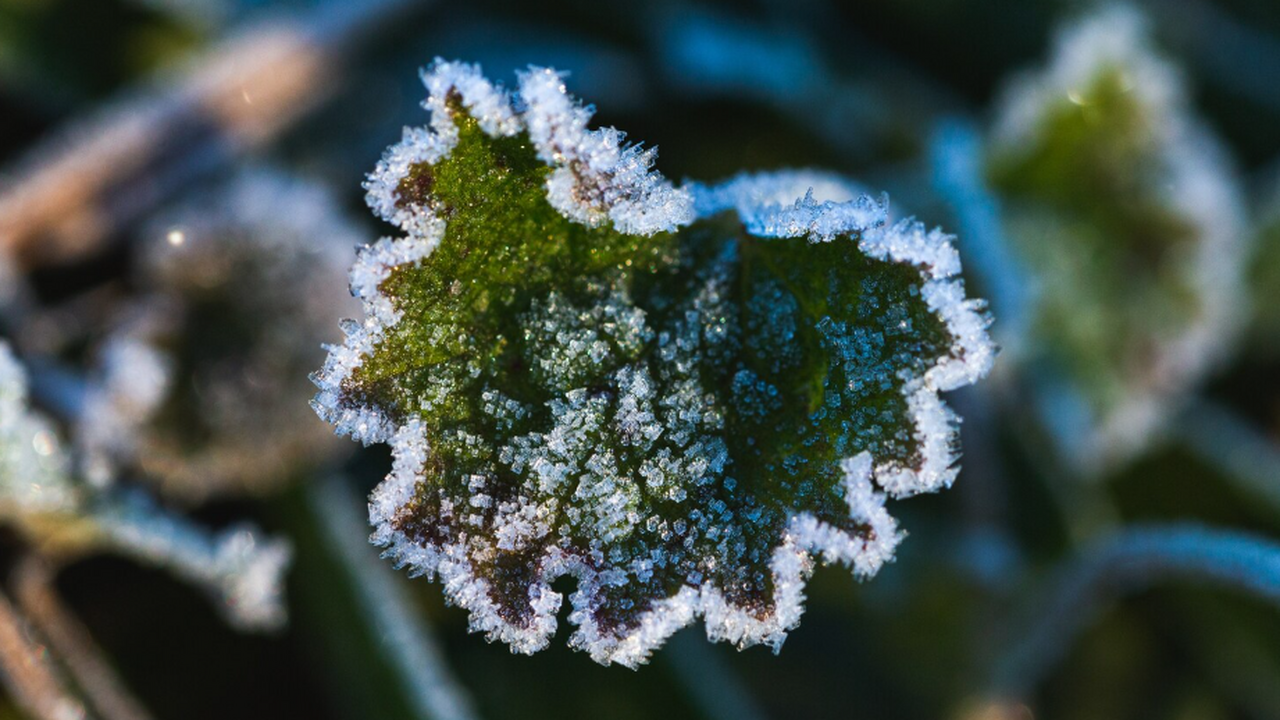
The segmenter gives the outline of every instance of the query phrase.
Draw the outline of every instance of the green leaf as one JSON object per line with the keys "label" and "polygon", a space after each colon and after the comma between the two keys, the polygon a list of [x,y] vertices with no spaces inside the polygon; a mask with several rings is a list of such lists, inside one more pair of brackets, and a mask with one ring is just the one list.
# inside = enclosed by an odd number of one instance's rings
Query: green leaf
{"label": "green leaf", "polygon": [[352,273],[352,291],[365,302],[366,322],[346,324],[348,336],[317,376],[316,411],[356,439],[392,444],[394,469],[370,500],[374,537],[398,563],[442,580],[448,598],[471,611],[472,627],[527,653],[547,645],[563,598],[550,586],[559,576],[574,576],[571,644],[600,661],[636,665],[673,632],[702,615],[711,638],[777,647],[798,622],[814,553],[868,577],[890,558],[902,534],[884,508],[885,492],[899,497],[946,487],[955,476],[954,418],[937,393],[976,381],[993,357],[979,303],[965,299],[950,238],[911,221],[888,225],[885,205],[866,198],[819,202],[808,189],[845,190],[797,173],[741,177],[719,187],[675,188],[650,169],[653,154],[622,145],[620,132],[586,130],[589,113],[569,99],[557,73],[536,68],[523,75],[517,100],[488,84],[472,66],[438,62],[426,75],[433,130],[407,130],[404,142],[390,150],[368,182],[371,207],[409,234],[365,248]]}

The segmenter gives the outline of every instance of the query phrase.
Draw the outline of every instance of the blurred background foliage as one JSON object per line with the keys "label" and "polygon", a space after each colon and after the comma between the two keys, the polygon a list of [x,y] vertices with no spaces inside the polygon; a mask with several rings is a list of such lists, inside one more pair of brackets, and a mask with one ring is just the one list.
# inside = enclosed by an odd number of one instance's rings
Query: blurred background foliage
{"label": "blurred background foliage", "polygon": [[[286,360],[230,382],[248,409],[290,430],[324,427],[306,406],[308,388],[254,397],[254,381],[275,388],[324,360],[320,343],[338,341],[338,296],[327,331],[279,337],[310,311],[299,301],[326,293],[289,272],[269,274],[257,310],[182,312],[230,281],[187,279],[196,293],[155,278],[150,257],[172,233],[294,238],[273,248],[334,244],[316,273],[329,279],[352,245],[387,233],[363,207],[360,181],[403,126],[425,123],[416,71],[437,56],[479,62],[497,80],[532,62],[570,71],[570,90],[597,108],[596,121],[660,149],[659,169],[673,179],[716,180],[743,170],[809,166],[837,171],[892,196],[894,210],[955,231],[967,270],[980,253],[1014,258],[1031,210],[1016,205],[1036,182],[985,165],[1000,101],[1013,76],[1051,63],[1054,32],[1092,7],[1074,2],[919,0],[844,5],[824,0],[641,3],[476,1],[0,0],[0,179],[9,197],[61,157],[91,159],[82,144],[122,118],[144,117],[199,84],[200,70],[231,61],[219,82],[250,106],[265,101],[233,72],[278,71],[269,53],[300,33],[320,61],[273,91],[280,107],[262,129],[204,95],[154,123],[136,168],[106,167],[100,191],[66,202],[100,205],[92,223],[55,230],[4,224],[31,203],[0,204],[0,246],[8,253],[3,334],[29,367],[36,404],[57,418],[79,453],[103,455],[110,482],[154,488],[167,504],[214,528],[249,519],[294,545],[286,592],[290,623],[275,634],[236,633],[197,590],[127,559],[93,555],[63,566],[55,587],[141,705],[158,718],[407,718],[440,715],[424,672],[441,672],[467,713],[490,718],[1159,718],[1197,720],[1280,718],[1280,604],[1270,599],[1178,572],[1177,582],[1140,582],[1145,555],[1123,555],[1106,573],[1089,564],[1134,526],[1196,525],[1280,540],[1280,108],[1280,5],[1270,0],[1150,0],[1141,4],[1159,52],[1182,73],[1190,114],[1227,156],[1224,172],[1242,207],[1231,258],[1243,276],[1224,292],[1240,300],[1211,344],[1215,362],[1180,387],[1140,446],[1106,463],[1054,438],[1054,414],[1072,413],[1072,400],[1036,386],[1047,360],[1020,347],[1015,296],[1006,329],[1000,304],[1025,281],[979,258],[969,287],[995,304],[995,335],[1007,348],[992,379],[951,399],[965,419],[963,469],[953,490],[894,505],[909,536],[896,561],[871,582],[856,585],[842,570],[820,568],[809,586],[808,612],[779,655],[706,644],[688,627],[639,672],[600,667],[559,643],[531,658],[467,633],[465,613],[444,606],[438,586],[391,572],[365,542],[362,497],[390,467],[386,449],[319,445],[244,471],[245,481],[176,491],[127,448],[95,446],[80,430],[84,412],[41,390],[42,363],[86,380],[88,397],[110,397],[112,372],[106,349],[149,303],[169,313],[163,335],[190,350],[170,381],[169,415],[147,416],[191,451],[230,440],[209,427],[184,430],[248,363],[219,343],[290,343]],[[264,166],[320,193],[279,203],[278,224],[224,201],[246,166]],[[1104,283],[1141,283],[1141,272],[1072,277],[1112,339],[1136,328]],[[968,195],[937,179],[940,152],[963,151],[966,136],[974,145]],[[1006,683],[1009,658],[1053,624],[1079,627],[1031,648],[1045,669]],[[1069,177],[1042,189],[1105,203],[1086,179]],[[1089,602],[1058,608],[1050,598],[1083,576]],[[263,28],[284,29],[283,38],[245,49],[234,42]],[[1088,217],[1080,221],[1105,253],[1115,230]],[[28,543],[13,534],[4,545],[5,568],[18,567]],[[1257,582],[1280,575],[1275,559],[1240,571]],[[1056,242],[1084,242],[1043,213]],[[52,185],[62,188],[91,174],[79,168]],[[1164,210],[1176,214],[1201,200],[1184,196]],[[1107,368],[1140,381],[1147,366]],[[260,457],[261,435],[244,458]],[[0,717],[22,716],[11,701]]]}

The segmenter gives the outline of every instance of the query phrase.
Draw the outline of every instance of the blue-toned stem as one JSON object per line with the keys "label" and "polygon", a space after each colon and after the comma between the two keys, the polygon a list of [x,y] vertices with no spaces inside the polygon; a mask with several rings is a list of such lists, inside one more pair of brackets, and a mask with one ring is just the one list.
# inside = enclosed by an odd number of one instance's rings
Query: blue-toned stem
{"label": "blue-toned stem", "polygon": [[1175,437],[1202,460],[1219,470],[1225,478],[1249,494],[1270,504],[1275,511],[1280,512],[1280,447],[1229,409],[1211,401],[1198,400],[1187,407],[1171,430]]}
{"label": "blue-toned stem", "polygon": [[999,200],[983,179],[982,146],[978,133],[968,122],[953,118],[939,122],[930,142],[930,161],[933,187],[955,216],[960,245],[966,266],[980,283],[989,300],[994,315],[998,320],[993,331],[1004,349],[1015,354],[1028,332],[1033,305],[1030,276],[1014,253],[1002,225]]}
{"label": "blue-toned stem", "polygon": [[[852,80],[841,75],[826,61],[811,34],[787,23],[762,24],[728,13],[701,9],[694,11],[658,11],[646,25],[652,29],[649,43],[667,84],[674,90],[704,97],[708,94],[734,97],[772,106],[850,159],[867,160],[877,146],[901,135],[904,118],[931,116],[940,108],[955,108],[958,98],[884,53],[871,53],[882,77],[876,82]],[[911,112],[903,113],[902,99],[878,91],[879,86],[890,83],[911,85]],[[841,40],[859,46],[866,55],[874,47],[868,38],[854,37],[856,28],[841,27]],[[886,100],[897,104],[896,108],[887,106]]]}
{"label": "blue-toned stem", "polygon": [[1178,46],[1189,53],[1204,70],[1213,83],[1275,113],[1280,113],[1280,96],[1275,91],[1274,78],[1280,76],[1280,40],[1263,30],[1245,23],[1211,3],[1200,0],[1164,0],[1145,3]]}
{"label": "blue-toned stem", "polygon": [[215,531],[195,523],[186,517],[169,511],[143,492],[124,490],[100,493],[87,502],[82,519],[89,536],[81,539],[93,546],[109,547],[129,557],[164,568],[176,576],[206,589],[214,598],[222,615],[232,626],[245,631],[277,630],[287,623],[287,613],[283,600],[283,576],[291,562],[292,550],[288,541],[270,537],[249,525],[239,525]]}
{"label": "blue-toned stem", "polygon": [[1280,543],[1254,535],[1193,525],[1136,526],[1088,546],[1059,570],[1027,619],[1012,630],[1013,643],[998,659],[992,676],[991,691],[1004,697],[1022,697],[1036,687],[1068,651],[1075,637],[1113,600],[1142,590],[1156,583],[1172,580],[1191,581],[1220,586],[1251,594],[1280,606]]}
{"label": "blue-toned stem", "polygon": [[86,713],[82,702],[71,695],[51,663],[48,653],[44,652],[31,636],[27,621],[20,615],[6,596],[0,592],[0,680],[14,705],[34,720],[60,720],[85,717]]}
{"label": "blue-toned stem", "polygon": [[379,559],[377,552],[365,539],[370,531],[356,511],[363,503],[336,478],[316,480],[307,487],[307,499],[327,537],[333,553],[347,573],[365,620],[373,626],[373,634],[387,651],[386,659],[399,675],[399,680],[420,718],[433,720],[472,720],[477,718],[471,699],[453,675],[431,630],[399,586],[389,566]]}

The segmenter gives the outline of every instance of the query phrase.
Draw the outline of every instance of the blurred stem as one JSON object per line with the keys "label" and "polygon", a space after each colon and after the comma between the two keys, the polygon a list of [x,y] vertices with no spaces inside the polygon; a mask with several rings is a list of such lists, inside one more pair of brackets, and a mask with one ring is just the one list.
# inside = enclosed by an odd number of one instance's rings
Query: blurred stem
{"label": "blurred stem", "polygon": [[939,123],[930,141],[929,154],[934,189],[950,209],[957,222],[958,242],[963,251],[966,268],[971,271],[989,297],[993,313],[1000,321],[993,328],[1003,351],[1017,357],[1028,333],[1034,302],[1031,277],[1014,253],[1003,228],[999,200],[985,182],[982,142],[977,130],[968,122],[952,117]]}
{"label": "blurred stem", "polygon": [[851,75],[840,73],[811,39],[811,33],[792,20],[800,10],[791,4],[786,21],[753,22],[740,13],[716,11],[706,8],[678,10],[661,3],[651,4],[642,26],[650,28],[648,44],[670,88],[703,99],[709,95],[738,98],[770,106],[850,160],[862,163],[874,158],[877,152],[923,134],[916,118],[932,117],[941,108],[953,108],[957,97],[909,69],[891,55],[877,50],[867,37],[857,36],[857,28],[840,25],[840,50],[858,48],[860,65],[873,67],[875,71]]}
{"label": "blurred stem", "polygon": [[53,571],[44,560],[34,555],[28,555],[20,561],[13,578],[16,598],[26,615],[51,645],[77,685],[104,720],[148,720],[151,716],[128,691],[108,663],[85,627],[65,608],[53,587]]}
{"label": "blurred stem", "polygon": [[315,480],[306,488],[308,504],[324,532],[333,556],[339,560],[357,597],[362,619],[371,626],[372,632],[386,652],[385,658],[393,667],[420,717],[436,720],[469,720],[478,717],[466,692],[454,677],[432,632],[400,587],[390,567],[379,559],[368,543],[368,529],[356,508],[364,507],[362,501],[344,486],[338,477]]}
{"label": "blurred stem", "polygon": [[750,691],[705,638],[694,631],[688,630],[674,635],[660,656],[666,662],[677,682],[694,705],[709,720],[764,720],[767,716],[756,702]]}
{"label": "blurred stem", "polygon": [[1214,83],[1274,113],[1280,113],[1280,98],[1275,91],[1274,77],[1280,77],[1280,40],[1265,31],[1238,20],[1216,4],[1197,0],[1161,0],[1143,3],[1157,18],[1162,28],[1174,37],[1176,45],[1189,52],[1206,71]]}
{"label": "blurred stem", "polygon": [[7,597],[0,592],[0,673],[15,702],[23,711],[36,720],[79,720],[86,717],[84,706],[70,695],[48,661],[46,651],[29,638],[27,623],[17,612]]}
{"label": "blurred stem", "polygon": [[1280,544],[1253,535],[1189,525],[1135,527],[1089,545],[1058,570],[1026,619],[1013,627],[1012,643],[999,657],[992,672],[991,689],[997,696],[1019,698],[1033,691],[1067,652],[1078,634],[1113,600],[1166,580],[1187,580],[1219,585],[1257,596],[1280,606]]}
{"label": "blurred stem", "polygon": [[30,151],[22,167],[10,172],[0,192],[0,251],[10,254],[24,268],[81,258],[97,250],[104,241],[191,182],[229,164],[235,158],[269,142],[340,86],[348,55],[370,32],[418,4],[408,0],[370,0],[363,2],[328,0],[299,18],[268,20],[235,34],[189,64],[185,73],[127,91],[102,105],[108,109],[81,119]]}
{"label": "blurred stem", "polygon": [[1189,404],[1173,427],[1173,435],[1202,460],[1221,471],[1224,477],[1251,495],[1270,504],[1274,510],[1280,512],[1280,448],[1271,440],[1228,408],[1208,400],[1202,399]]}
{"label": "blurred stem", "polygon": [[[1091,422],[1080,396],[1069,384],[1047,376],[1043,368],[1031,368],[1025,356],[1037,301],[1036,282],[1015,252],[1002,223],[1000,200],[985,181],[982,137],[969,120],[949,118],[938,123],[930,140],[929,157],[934,191],[949,208],[958,225],[958,242],[965,259],[965,268],[988,296],[994,318],[993,333],[1000,345],[1001,357],[991,380],[996,386],[973,396],[979,408],[987,404],[986,398],[994,392],[1015,417],[1025,414],[1026,400],[1018,385],[1031,384],[1034,412],[1040,423],[1061,442],[1089,434]],[[1046,488],[1058,506],[1071,538],[1078,543],[1096,535],[1098,528],[1117,525],[1118,515],[1093,484],[1046,465]],[[1024,445],[1033,443],[1023,428],[1035,426],[1015,422],[1015,431]],[[1041,448],[1027,447],[1032,457],[1043,454]],[[1085,450],[1068,450],[1065,455],[1081,455]],[[994,416],[994,410],[985,410],[985,415]],[[991,449],[991,458],[999,455]]]}

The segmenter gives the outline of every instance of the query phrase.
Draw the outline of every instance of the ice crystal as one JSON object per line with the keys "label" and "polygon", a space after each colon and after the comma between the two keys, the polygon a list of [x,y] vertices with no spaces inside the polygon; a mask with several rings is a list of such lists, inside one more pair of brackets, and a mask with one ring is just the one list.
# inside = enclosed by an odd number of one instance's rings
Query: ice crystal
{"label": "ice crystal", "polygon": [[331,433],[305,410],[304,399],[311,394],[305,375],[321,358],[313,338],[333,333],[334,322],[357,309],[341,286],[359,235],[323,188],[276,170],[261,168],[244,171],[214,187],[202,197],[159,218],[147,231],[139,280],[146,297],[128,310],[99,352],[99,372],[86,406],[79,438],[90,459],[89,474],[100,483],[124,467],[158,482],[166,493],[195,501],[217,493],[267,491],[335,452]]}
{"label": "ice crystal", "polygon": [[[1068,457],[1096,469],[1141,449],[1179,395],[1207,371],[1229,345],[1238,328],[1243,250],[1239,192],[1214,138],[1191,116],[1182,79],[1174,67],[1155,53],[1142,16],[1129,7],[1105,8],[1066,28],[1057,39],[1049,67],[1023,77],[1009,89],[993,131],[989,170],[994,185],[1007,195],[1008,232],[1021,259],[1036,276],[1040,302],[1032,326],[1033,366],[1049,376],[1043,401]],[[1077,419],[1067,422],[1061,398],[1076,394]]]}
{"label": "ice crystal", "polygon": [[426,74],[430,128],[410,129],[386,154],[366,183],[370,207],[407,234],[364,248],[351,272],[351,290],[363,303],[367,319],[343,324],[347,337],[317,374],[316,411],[354,439],[392,445],[393,469],[369,500],[375,540],[398,565],[441,580],[448,598],[470,611],[472,628],[528,654],[548,644],[563,600],[551,583],[572,575],[570,644],[601,662],[636,666],[675,631],[702,616],[710,639],[778,647],[802,612],[803,587],[816,559],[847,564],[859,578],[872,575],[889,559],[902,536],[884,501],[948,486],[956,474],[955,418],[937,394],[973,382],[987,371],[993,354],[980,304],[965,298],[950,237],[910,220],[889,223],[886,204],[833,177],[798,172],[741,177],[719,186],[676,188],[651,168],[655,153],[624,144],[618,130],[588,130],[590,110],[573,101],[555,71],[531,67],[514,95],[487,82],[475,66],[438,61]]}
{"label": "ice crystal", "polygon": [[214,534],[158,507],[141,493],[99,489],[77,481],[70,458],[52,423],[28,407],[27,377],[6,343],[0,340],[0,521],[20,532],[27,541],[49,555],[72,556],[100,549],[111,549],[165,568],[210,590],[230,623],[246,630],[278,627],[286,618],[280,595],[283,573],[292,552],[286,541],[266,538],[252,528],[241,526]]}

